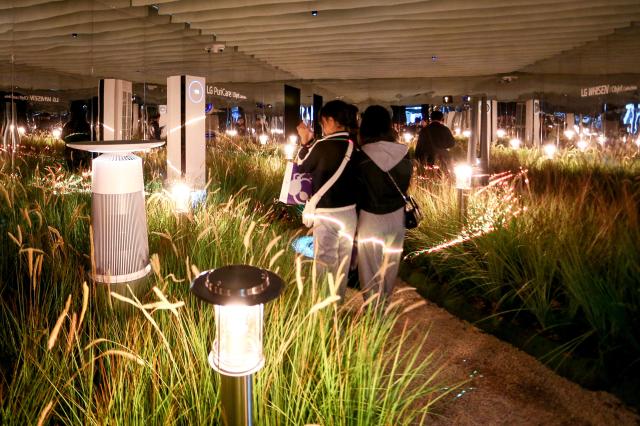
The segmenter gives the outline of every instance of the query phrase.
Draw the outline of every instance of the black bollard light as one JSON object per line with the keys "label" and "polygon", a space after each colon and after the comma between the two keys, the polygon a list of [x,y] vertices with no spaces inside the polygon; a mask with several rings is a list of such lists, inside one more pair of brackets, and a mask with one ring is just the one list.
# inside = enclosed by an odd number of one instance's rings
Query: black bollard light
{"label": "black bollard light", "polygon": [[221,384],[220,391],[222,406],[222,416],[224,424],[228,426],[252,425],[252,375],[264,366],[263,345],[263,308],[264,304],[278,297],[284,286],[282,279],[270,271],[247,265],[232,265],[201,273],[191,284],[191,291],[199,298],[214,305],[216,326],[213,347],[207,358],[210,366],[221,375]]}
{"label": "black bollard light", "polygon": [[457,197],[459,213],[459,221],[462,223],[466,222],[467,212],[467,204],[468,192],[471,188],[471,184],[473,173],[473,168],[469,165],[465,163],[455,165],[454,172],[456,180]]}

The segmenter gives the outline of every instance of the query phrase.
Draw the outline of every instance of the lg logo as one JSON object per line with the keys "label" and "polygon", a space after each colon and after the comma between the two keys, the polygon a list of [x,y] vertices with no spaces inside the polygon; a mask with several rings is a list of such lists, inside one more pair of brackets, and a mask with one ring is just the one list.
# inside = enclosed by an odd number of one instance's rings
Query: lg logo
{"label": "lg logo", "polygon": [[205,93],[204,88],[201,82],[197,80],[194,80],[190,82],[188,89],[188,94],[189,98],[192,102],[197,104],[203,101]]}

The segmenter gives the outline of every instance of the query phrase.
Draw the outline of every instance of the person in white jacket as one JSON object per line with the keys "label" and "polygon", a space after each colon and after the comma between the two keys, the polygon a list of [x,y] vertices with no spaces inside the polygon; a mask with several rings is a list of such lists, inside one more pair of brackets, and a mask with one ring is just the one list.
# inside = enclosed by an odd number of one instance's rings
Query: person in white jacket
{"label": "person in white jacket", "polygon": [[383,303],[392,293],[400,264],[405,232],[404,211],[405,202],[403,196],[407,191],[411,180],[412,166],[406,146],[396,142],[396,135],[392,128],[391,118],[385,107],[374,105],[366,109],[362,116],[359,133],[361,149],[354,157],[354,165],[359,185],[357,237],[358,274],[361,288],[366,299],[378,294]]}

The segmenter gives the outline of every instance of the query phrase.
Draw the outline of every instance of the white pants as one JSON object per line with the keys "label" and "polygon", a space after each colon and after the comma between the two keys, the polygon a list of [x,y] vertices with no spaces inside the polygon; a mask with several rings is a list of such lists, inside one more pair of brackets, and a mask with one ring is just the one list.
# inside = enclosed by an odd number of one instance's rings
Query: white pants
{"label": "white pants", "polygon": [[366,299],[379,292],[381,300],[390,296],[393,290],[398,271],[402,253],[405,232],[404,219],[404,207],[391,213],[380,215],[373,214],[362,210],[359,215],[357,230],[357,251],[360,286]]}
{"label": "white pants", "polygon": [[316,209],[313,227],[314,245],[314,257],[316,261],[316,270],[319,276],[323,273],[331,273],[336,281],[339,296],[344,297],[346,289],[347,278],[352,252],[357,218],[355,206],[337,209]]}

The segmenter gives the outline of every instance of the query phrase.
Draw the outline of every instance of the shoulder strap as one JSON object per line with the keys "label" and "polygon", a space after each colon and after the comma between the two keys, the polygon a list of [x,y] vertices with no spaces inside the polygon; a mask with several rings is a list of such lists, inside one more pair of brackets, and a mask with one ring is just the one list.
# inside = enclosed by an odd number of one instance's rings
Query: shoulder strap
{"label": "shoulder strap", "polygon": [[406,204],[408,201],[405,194],[401,190],[389,172],[387,171],[386,173],[389,178],[399,193],[402,197]]}
{"label": "shoulder strap", "polygon": [[346,166],[346,165],[350,158],[353,150],[353,142],[350,140],[348,140],[348,147],[345,156],[340,165],[336,171],[329,180],[326,181],[323,185],[311,198],[308,202],[316,206],[320,199],[335,183],[341,175]]}

